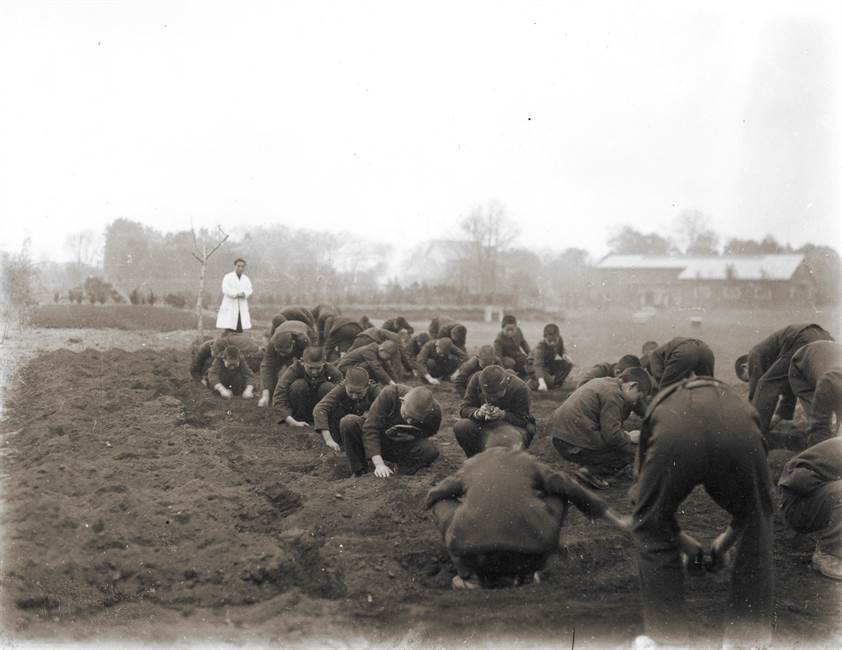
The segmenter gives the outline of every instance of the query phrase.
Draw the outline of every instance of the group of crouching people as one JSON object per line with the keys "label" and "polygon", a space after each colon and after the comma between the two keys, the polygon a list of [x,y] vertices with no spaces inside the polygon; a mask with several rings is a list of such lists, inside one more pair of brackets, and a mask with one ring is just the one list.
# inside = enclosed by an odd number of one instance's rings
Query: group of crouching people
{"label": "group of crouching people", "polygon": [[[343,316],[329,304],[313,308],[287,307],[274,318],[263,349],[243,333],[228,332],[202,345],[194,356],[192,375],[224,397],[253,397],[260,378],[259,407],[273,407],[280,421],[292,427],[312,427],[332,450],[346,453],[352,474],[388,477],[396,471],[409,474],[433,463],[440,453],[431,438],[439,431],[443,414],[432,387],[448,380],[464,395],[452,430],[467,459],[460,470],[431,489],[426,500],[456,569],[452,587],[459,589],[516,585],[536,581],[549,556],[555,552],[568,504],[631,535],[636,543],[647,635],[659,643],[687,642],[684,572],[732,570],[731,600],[725,614],[729,637],[738,642],[768,644],[773,613],[772,582],[773,501],[767,455],[770,430],[782,419],[791,419],[798,399],[811,420],[803,451],[787,462],[779,481],[782,510],[791,527],[818,537],[812,565],[825,576],[842,580],[842,441],[837,434],[842,408],[842,349],[824,329],[814,324],[791,325],[773,333],[736,361],[736,375],[749,383],[748,401],[733,387],[714,378],[714,352],[701,339],[677,337],[662,345],[647,341],[640,353],[594,366],[571,381],[572,362],[555,323],[544,326],[543,339],[531,349],[512,315],[504,316],[497,339],[468,356],[466,350],[467,327],[447,317],[434,318],[426,331],[417,333],[403,316],[388,320],[380,326]],[[729,526],[706,546],[679,528],[675,512],[698,484],[732,517]],[[554,411],[544,427],[560,457],[574,465],[572,471],[556,471],[527,452],[537,429],[531,410],[532,393],[559,389],[565,382],[575,389]],[[617,514],[597,493],[622,477],[631,479],[632,515]],[[633,412],[641,418],[639,430],[627,431],[625,425]],[[412,387],[401,382],[413,375],[420,384]]]}

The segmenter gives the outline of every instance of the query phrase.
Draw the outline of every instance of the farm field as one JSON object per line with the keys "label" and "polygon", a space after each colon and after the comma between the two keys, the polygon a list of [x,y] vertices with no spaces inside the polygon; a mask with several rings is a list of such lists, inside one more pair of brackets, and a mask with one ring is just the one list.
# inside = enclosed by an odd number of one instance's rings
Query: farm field
{"label": "farm field", "polygon": [[[428,488],[457,469],[464,458],[450,429],[460,397],[449,384],[433,388],[446,416],[436,439],[442,454],[432,466],[412,476],[350,478],[345,459],[327,450],[315,434],[278,425],[271,412],[255,409],[255,401],[224,401],[189,379],[189,358],[194,332],[165,325],[120,329],[114,322],[153,322],[104,309],[94,323],[105,328],[65,329],[78,323],[55,315],[52,326],[15,333],[2,346],[5,391],[2,427],[2,625],[6,639],[135,641],[164,644],[191,641],[244,644],[326,645],[336,647],[550,646],[624,646],[642,631],[641,607],[631,542],[602,523],[591,524],[573,508],[563,530],[561,552],[549,562],[542,584],[508,590],[452,592],[449,585],[453,570],[422,502]],[[559,325],[578,370],[638,349],[647,338],[663,342],[678,334],[703,337],[717,354],[717,376],[733,382],[733,361],[760,337],[789,322],[818,321],[839,337],[839,313],[658,311],[648,323],[633,323],[627,310],[572,312]],[[834,646],[841,633],[839,586],[809,569],[812,541],[787,529],[779,516],[776,520],[776,646]],[[709,577],[687,579],[693,637],[706,646],[718,645],[720,608],[726,599],[727,582]],[[680,524],[706,542],[727,524],[727,517],[700,490],[686,502]],[[542,426],[569,389],[536,396],[532,406],[540,427],[531,451],[553,466],[563,467]],[[469,348],[493,340],[498,325],[469,322]],[[604,493],[615,508],[628,513],[627,480]],[[530,344],[538,341],[543,322],[527,321],[521,325]],[[774,476],[792,452],[777,450],[769,454]],[[695,330],[687,319],[699,315],[703,323]],[[254,332],[258,338],[265,323],[257,322]]]}

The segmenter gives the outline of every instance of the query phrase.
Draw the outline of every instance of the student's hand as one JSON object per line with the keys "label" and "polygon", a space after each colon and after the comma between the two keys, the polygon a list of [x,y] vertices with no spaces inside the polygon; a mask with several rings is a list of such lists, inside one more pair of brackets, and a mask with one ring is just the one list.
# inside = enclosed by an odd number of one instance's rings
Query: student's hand
{"label": "student's hand", "polygon": [[206,377],[203,377],[201,380],[201,384],[206,387],[208,386],[208,381]]}
{"label": "student's hand", "polygon": [[573,363],[571,358],[569,355],[565,354],[563,356],[562,354],[562,359],[567,362],[572,364]]}
{"label": "student's hand", "polygon": [[386,478],[392,475],[393,471],[384,463],[381,460],[379,463],[375,462],[374,476],[381,478]]}
{"label": "student's hand", "polygon": [[394,380],[390,380],[388,385],[396,385],[396,382]]}
{"label": "student's hand", "polygon": [[678,538],[678,542],[681,555],[682,563],[690,574],[698,575],[704,571],[704,550],[701,544],[694,538],[686,533],[681,532]]}
{"label": "student's hand", "polygon": [[459,375],[459,371],[457,370],[450,376],[450,380],[453,381],[455,381]]}
{"label": "student's hand", "polygon": [[268,406],[270,398],[269,391],[264,389],[262,392],[261,398],[258,402],[257,406],[262,408]]}
{"label": "student's hand", "polygon": [[708,570],[712,572],[717,572],[730,567],[734,560],[735,552],[732,547],[736,537],[729,527],[712,542],[710,550],[710,560],[707,566]]}
{"label": "student's hand", "polygon": [[498,407],[490,404],[487,412],[486,419],[491,420],[497,420],[501,419],[506,415],[506,411]]}
{"label": "student's hand", "polygon": [[253,390],[253,386],[249,385],[248,385],[244,391],[242,395],[243,400],[244,399],[252,399],[254,396]]}
{"label": "student's hand", "polygon": [[639,430],[635,430],[627,432],[629,439],[632,444],[639,444],[640,436],[641,434]]}
{"label": "student's hand", "polygon": [[548,389],[545,379],[541,376],[538,380],[538,390],[542,392],[546,392]]}
{"label": "student's hand", "polygon": [[335,441],[332,439],[325,441],[326,446],[336,453],[340,453],[341,452],[341,448],[339,444]]}
{"label": "student's hand", "polygon": [[290,415],[285,418],[285,422],[290,426],[298,428],[309,427],[308,423],[303,421],[299,421],[294,418]]}
{"label": "student's hand", "polygon": [[240,292],[237,294],[237,298],[245,298],[246,296],[245,292]]}
{"label": "student's hand", "polygon": [[425,376],[425,378],[430,384],[435,385],[439,384],[440,382],[439,380],[428,373]]}
{"label": "student's hand", "polygon": [[232,391],[227,388],[220,383],[217,383],[213,388],[224,398],[229,399],[233,397]]}

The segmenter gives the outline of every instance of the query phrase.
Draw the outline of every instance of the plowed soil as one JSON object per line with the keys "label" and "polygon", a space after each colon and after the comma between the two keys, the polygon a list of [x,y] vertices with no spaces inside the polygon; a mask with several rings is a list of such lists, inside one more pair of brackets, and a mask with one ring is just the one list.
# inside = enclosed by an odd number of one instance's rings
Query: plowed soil
{"label": "plowed soil", "polygon": [[[101,341],[98,349],[85,349],[62,332],[55,348],[21,364],[6,396],[2,463],[4,496],[2,585],[3,625],[7,639],[133,640],[168,644],[192,640],[358,647],[367,644],[402,647],[501,645],[605,646],[627,644],[642,631],[641,606],[631,542],[619,533],[572,510],[564,528],[560,553],[551,560],[541,584],[516,589],[458,592],[449,589],[453,572],[437,533],[422,505],[426,490],[457,469],[464,459],[451,428],[459,397],[451,385],[434,388],[446,416],[437,440],[443,455],[432,466],[412,476],[350,478],[345,459],[327,450],[316,433],[278,425],[270,411],[255,409],[255,401],[223,400],[189,378],[189,337]],[[788,529],[776,518],[777,645],[833,645],[840,634],[838,587],[809,568],[813,541]],[[719,617],[727,597],[727,578],[688,578],[689,623],[700,643],[715,645],[720,641]],[[728,523],[726,515],[701,491],[686,501],[680,524],[707,542]],[[559,391],[534,398],[534,412],[541,426],[567,393]],[[551,465],[563,467],[542,429],[531,450]],[[627,481],[603,493],[618,510],[628,512]],[[775,451],[769,456],[775,473],[791,452]]]}

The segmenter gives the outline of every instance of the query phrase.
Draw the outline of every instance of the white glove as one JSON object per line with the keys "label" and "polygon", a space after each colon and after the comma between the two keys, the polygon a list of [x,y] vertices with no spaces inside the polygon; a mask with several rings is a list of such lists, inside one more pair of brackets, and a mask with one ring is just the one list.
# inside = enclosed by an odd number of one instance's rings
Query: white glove
{"label": "white glove", "polygon": [[547,385],[544,378],[540,377],[538,380],[538,390],[542,392],[546,392],[548,389]]}
{"label": "white glove", "polygon": [[254,397],[253,389],[253,385],[248,385],[244,391],[242,395],[243,400],[244,399],[250,399]]}
{"label": "white glove", "polygon": [[264,389],[262,392],[262,396],[258,402],[257,406],[262,408],[268,406],[270,398],[268,390]]}
{"label": "white glove", "polygon": [[428,373],[425,375],[425,379],[431,384],[436,385],[440,383],[441,382],[437,379],[433,377]]}
{"label": "white glove", "polygon": [[214,388],[221,396],[229,400],[233,395],[232,391],[223,386],[221,383],[217,383]]}

